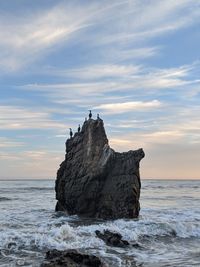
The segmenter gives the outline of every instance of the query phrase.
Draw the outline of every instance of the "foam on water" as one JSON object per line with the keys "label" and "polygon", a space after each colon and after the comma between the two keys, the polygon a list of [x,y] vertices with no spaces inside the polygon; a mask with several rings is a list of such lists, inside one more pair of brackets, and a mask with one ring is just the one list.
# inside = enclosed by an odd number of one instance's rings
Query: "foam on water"
{"label": "foam on water", "polygon": [[[197,181],[191,185],[189,182],[184,181],[184,185],[179,182],[171,182],[171,187],[169,181],[145,181],[141,199],[141,214],[139,220],[132,220],[98,221],[81,219],[76,216],[67,217],[61,213],[54,213],[55,202],[54,198],[53,181],[40,181],[32,182],[22,182],[15,182],[14,186],[18,189],[13,192],[11,182],[0,184],[0,192],[6,198],[10,199],[15,198],[15,201],[1,201],[0,227],[0,266],[39,266],[44,257],[45,251],[56,248],[60,250],[69,249],[78,249],[83,252],[89,252],[101,257],[110,266],[141,266],[145,267],[168,266],[179,266],[183,267],[200,266],[200,252],[199,248],[200,236],[200,213],[198,200],[200,200],[200,182]],[[103,231],[105,229],[121,233],[123,237],[131,243],[137,242],[140,246],[139,248],[115,248],[109,247],[101,240],[96,237],[95,230]],[[28,188],[21,195],[20,186]],[[44,187],[49,188],[46,190],[40,190]],[[188,188],[185,186],[189,184]]]}

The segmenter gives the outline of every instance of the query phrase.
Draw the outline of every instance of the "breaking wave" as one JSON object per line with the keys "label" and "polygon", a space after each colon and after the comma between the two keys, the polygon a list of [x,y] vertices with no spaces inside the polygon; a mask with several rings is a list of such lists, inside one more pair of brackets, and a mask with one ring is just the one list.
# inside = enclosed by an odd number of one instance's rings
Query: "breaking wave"
{"label": "breaking wave", "polygon": [[104,246],[104,242],[95,236],[95,230],[99,230],[102,231],[106,229],[112,231],[121,233],[124,239],[128,240],[130,242],[136,242],[134,241],[142,242],[143,238],[155,238],[164,237],[195,238],[200,238],[200,222],[161,222],[154,222],[150,220],[137,220],[139,221],[125,220],[116,220],[116,221],[99,224],[95,224],[83,226],[73,226],[66,222],[64,223],[54,220],[54,225],[44,224],[39,226],[36,232],[21,232],[17,230],[7,231],[0,232],[0,241],[4,248],[8,248],[9,244],[11,243],[18,247],[25,246],[38,246],[43,249],[57,248],[59,250],[71,248],[86,248]]}
{"label": "breaking wave", "polygon": [[[78,249],[82,252],[95,254],[105,260],[109,267],[123,267],[134,266],[136,260],[137,266],[150,267],[170,266],[168,267],[188,267],[199,266],[200,258],[199,241],[200,243],[200,212],[198,202],[199,194],[198,190],[191,181],[190,186],[191,190],[180,189],[180,182],[177,183],[177,189],[173,189],[163,182],[156,182],[157,186],[164,186],[168,193],[166,194],[162,188],[157,191],[151,189],[142,191],[141,208],[140,216],[138,220],[122,219],[111,221],[96,221],[89,219],[83,219],[76,216],[67,216],[62,213],[55,213],[54,208],[55,202],[53,185],[46,182],[41,186],[38,181],[28,186],[19,187],[17,183],[10,189],[5,187],[9,194],[3,194],[0,199],[2,208],[0,215],[0,266],[39,266],[43,260],[46,251],[50,249],[56,249],[60,250],[69,249]],[[139,247],[132,247],[129,249],[109,247],[100,239],[96,237],[95,233],[96,229],[102,231],[106,229],[120,233],[129,243],[138,243]],[[148,182],[144,186],[147,188],[151,186],[153,182]],[[27,194],[28,190],[33,192],[33,194]],[[9,201],[17,198],[17,202]],[[19,190],[14,190],[15,186]],[[22,195],[22,191],[27,193]],[[169,196],[173,196],[171,201]],[[196,182],[196,186],[200,185]]]}

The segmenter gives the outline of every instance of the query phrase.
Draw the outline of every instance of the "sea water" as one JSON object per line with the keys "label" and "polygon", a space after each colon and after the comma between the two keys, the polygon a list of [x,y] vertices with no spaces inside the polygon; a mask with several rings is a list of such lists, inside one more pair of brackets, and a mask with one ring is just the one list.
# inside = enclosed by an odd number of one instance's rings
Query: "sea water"
{"label": "sea water", "polygon": [[[80,252],[93,254],[99,256],[108,266],[115,267],[125,266],[156,267],[181,267],[200,266],[200,181],[190,180],[175,180],[171,181],[167,180],[143,180],[142,185],[140,202],[141,206],[140,216],[137,220],[125,219],[110,221],[95,220],[79,218],[76,216],[67,216],[62,213],[57,213],[54,211],[56,200],[55,202],[54,180],[23,180],[19,181],[0,181],[0,266],[39,266],[44,259],[46,250],[55,249],[61,250],[70,249],[79,249]],[[139,247],[117,248],[108,246],[101,240],[95,236],[95,230],[102,230],[107,229],[121,233],[124,239],[132,243],[138,242]]]}

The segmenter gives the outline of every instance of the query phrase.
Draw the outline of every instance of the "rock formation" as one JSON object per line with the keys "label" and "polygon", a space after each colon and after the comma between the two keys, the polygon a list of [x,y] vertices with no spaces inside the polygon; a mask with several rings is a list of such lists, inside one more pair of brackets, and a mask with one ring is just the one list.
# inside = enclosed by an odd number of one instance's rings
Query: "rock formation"
{"label": "rock formation", "polygon": [[98,230],[96,230],[95,233],[97,237],[103,240],[106,244],[106,245],[110,246],[119,247],[127,247],[131,246],[135,248],[141,248],[140,244],[134,241],[135,242],[131,242],[131,245],[127,240],[123,240],[121,234],[116,232],[112,232],[108,230],[103,230],[105,231],[101,232]]}
{"label": "rock formation", "polygon": [[139,162],[144,157],[144,153],[142,149],[120,153],[116,152],[109,147],[108,141],[104,127],[103,121],[99,117],[97,120],[89,119],[84,122],[82,129],[71,138],[66,141],[66,154],[65,159],[61,164],[57,173],[56,188],[56,198],[57,200],[56,211],[64,211],[71,215],[75,214],[85,216],[105,219],[134,218],[138,216],[140,208],[139,201],[141,185],[139,171]]}
{"label": "rock formation", "polygon": [[55,249],[47,252],[45,262],[41,264],[41,267],[89,267],[89,266],[94,267],[106,267],[106,265],[101,262],[99,258],[93,255],[82,254],[75,250],[59,251]]}
{"label": "rock formation", "polygon": [[112,232],[108,230],[104,230],[104,232],[102,233],[98,230],[95,231],[97,237],[103,240],[106,244],[106,245],[110,246],[119,247],[126,247],[130,245],[128,241],[122,239],[122,235],[118,233]]}

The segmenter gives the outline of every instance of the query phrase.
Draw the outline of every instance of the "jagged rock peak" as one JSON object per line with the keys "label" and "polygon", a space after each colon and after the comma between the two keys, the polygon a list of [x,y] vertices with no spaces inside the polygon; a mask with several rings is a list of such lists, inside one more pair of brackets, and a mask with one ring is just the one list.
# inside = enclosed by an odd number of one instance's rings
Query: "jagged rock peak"
{"label": "jagged rock peak", "polygon": [[108,140],[105,131],[103,121],[102,119],[92,120],[94,119],[90,119],[86,121],[85,121],[81,130],[78,134],[78,132],[71,138],[66,140],[66,159],[71,151],[75,157],[81,155],[82,163],[85,165],[83,166],[88,165],[88,168],[94,167],[105,153],[108,149],[109,148],[108,144]]}
{"label": "jagged rock peak", "polygon": [[61,164],[57,173],[56,188],[56,197],[58,201],[56,206],[56,210],[66,211],[70,215],[75,214],[106,219],[127,218],[133,218],[138,216],[140,207],[139,205],[140,187],[139,162],[144,157],[144,153],[142,149],[120,153],[114,151],[109,146],[102,119],[98,118],[97,120],[90,119],[85,121],[81,130],[72,137],[66,141],[66,154],[65,159]]}

